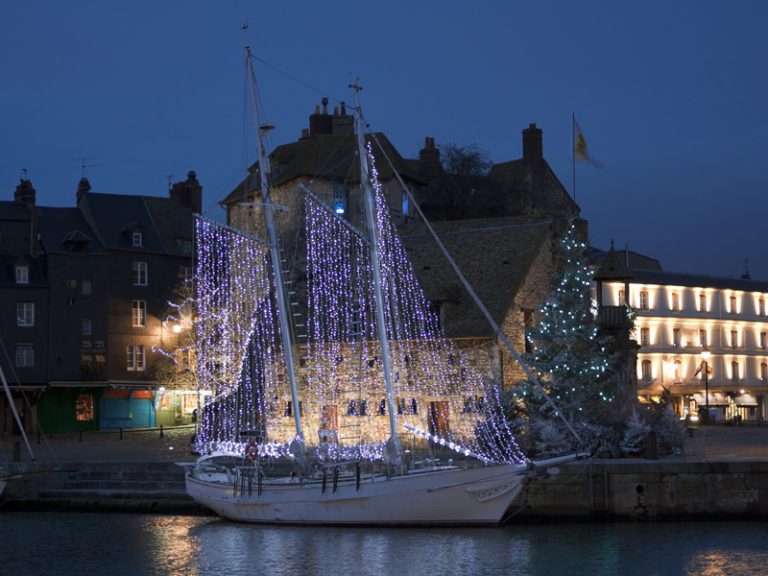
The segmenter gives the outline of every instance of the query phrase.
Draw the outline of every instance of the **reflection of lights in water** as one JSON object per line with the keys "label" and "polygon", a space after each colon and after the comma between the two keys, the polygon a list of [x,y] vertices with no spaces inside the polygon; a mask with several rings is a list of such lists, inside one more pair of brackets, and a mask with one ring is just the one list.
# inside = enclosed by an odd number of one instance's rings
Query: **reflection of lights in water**
{"label": "reflection of lights in water", "polygon": [[701,576],[728,576],[736,574],[758,574],[762,572],[755,571],[755,562],[756,556],[761,556],[768,561],[768,552],[747,550],[741,551],[731,551],[725,552],[717,550],[709,550],[697,554],[686,567],[685,574]]}
{"label": "reflection of lights in water", "polygon": [[142,528],[147,538],[147,545],[153,557],[153,564],[158,574],[183,574],[187,576],[195,576],[199,574],[202,566],[199,556],[200,551],[199,540],[190,536],[191,529],[201,524],[201,518],[180,516],[146,516],[142,523]]}

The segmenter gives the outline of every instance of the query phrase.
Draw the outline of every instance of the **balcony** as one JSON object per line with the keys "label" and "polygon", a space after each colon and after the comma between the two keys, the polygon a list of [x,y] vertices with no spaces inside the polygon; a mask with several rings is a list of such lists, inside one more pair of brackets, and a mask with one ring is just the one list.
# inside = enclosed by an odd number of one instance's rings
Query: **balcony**
{"label": "balcony", "polygon": [[629,309],[625,306],[601,306],[598,310],[598,315],[597,319],[598,325],[602,328],[625,329],[630,329],[633,323],[629,315]]}

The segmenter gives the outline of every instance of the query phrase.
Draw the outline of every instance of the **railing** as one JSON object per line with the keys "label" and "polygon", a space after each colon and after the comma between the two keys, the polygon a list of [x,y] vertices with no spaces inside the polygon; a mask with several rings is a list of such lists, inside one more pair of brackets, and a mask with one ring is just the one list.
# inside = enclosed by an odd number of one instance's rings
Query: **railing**
{"label": "railing", "polygon": [[628,314],[628,308],[625,306],[601,306],[598,310],[598,316],[597,320],[600,327],[607,328],[631,328],[632,322]]}

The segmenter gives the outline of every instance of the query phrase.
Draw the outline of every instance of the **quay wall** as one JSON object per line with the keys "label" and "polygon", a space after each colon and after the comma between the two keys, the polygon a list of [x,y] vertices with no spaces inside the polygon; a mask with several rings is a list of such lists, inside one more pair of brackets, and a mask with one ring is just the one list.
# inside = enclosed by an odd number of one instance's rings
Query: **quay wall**
{"label": "quay wall", "polygon": [[550,469],[528,479],[509,511],[508,522],[526,522],[534,520],[595,520],[602,519],[625,520],[646,520],[716,518],[768,518],[768,461],[711,461],[701,462],[679,461],[608,461],[576,462]]}

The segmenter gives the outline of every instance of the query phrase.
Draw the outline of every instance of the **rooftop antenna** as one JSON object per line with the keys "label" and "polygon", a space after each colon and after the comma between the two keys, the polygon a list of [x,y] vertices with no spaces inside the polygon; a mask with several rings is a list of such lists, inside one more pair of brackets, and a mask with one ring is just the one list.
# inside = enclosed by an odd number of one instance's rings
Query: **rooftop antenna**
{"label": "rooftop antenna", "polygon": [[22,180],[28,180],[28,171],[26,168],[22,168],[21,170],[22,174]]}
{"label": "rooftop antenna", "polygon": [[81,161],[81,178],[86,178],[86,170],[87,168],[103,166],[104,164],[100,163],[96,164],[90,164],[87,162],[95,159],[82,157],[78,159]]}

